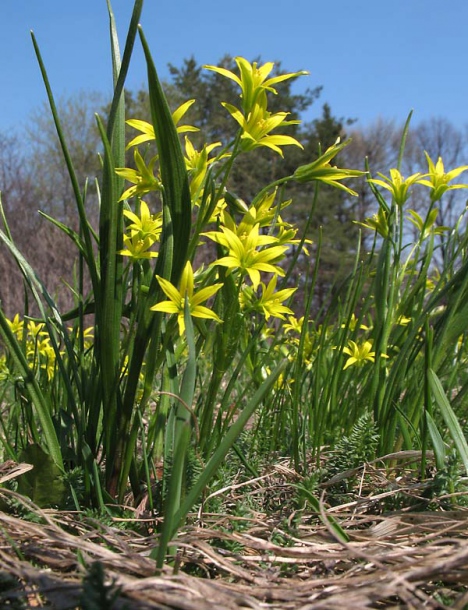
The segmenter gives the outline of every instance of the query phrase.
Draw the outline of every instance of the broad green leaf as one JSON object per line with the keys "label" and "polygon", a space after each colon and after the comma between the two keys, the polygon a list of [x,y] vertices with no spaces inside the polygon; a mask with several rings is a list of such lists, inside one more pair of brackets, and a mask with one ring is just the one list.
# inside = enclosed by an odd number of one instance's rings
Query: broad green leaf
{"label": "broad green leaf", "polygon": [[56,464],[51,456],[45,452],[39,445],[33,444],[24,449],[19,457],[20,461],[33,465],[33,469],[18,477],[18,492],[30,498],[38,507],[62,507],[66,496],[67,489],[62,477],[62,471]]}

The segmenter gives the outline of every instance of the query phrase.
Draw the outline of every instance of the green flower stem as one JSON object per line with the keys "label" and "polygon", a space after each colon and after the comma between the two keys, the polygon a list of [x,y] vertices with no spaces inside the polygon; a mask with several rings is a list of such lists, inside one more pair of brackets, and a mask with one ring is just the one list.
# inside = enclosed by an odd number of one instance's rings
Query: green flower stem
{"label": "green flower stem", "polygon": [[118,436],[121,426],[121,400],[119,384],[121,366],[120,355],[120,327],[123,303],[123,287],[122,283],[123,265],[122,257],[116,253],[122,248],[123,224],[123,206],[118,201],[120,192],[111,147],[102,125],[98,122],[105,150],[103,176],[104,174],[101,203],[100,226],[100,262],[102,285],[102,299],[96,313],[98,360],[101,366],[104,427],[104,449],[106,456],[106,485],[111,495],[116,495],[117,483],[115,475],[115,463],[116,435]]}
{"label": "green flower stem", "polygon": [[[383,393],[385,392],[385,385],[384,380],[385,372],[381,365],[381,354],[387,353],[388,341],[392,326],[393,310],[397,288],[396,283],[398,259],[397,254],[392,246],[392,240],[388,238],[383,240],[382,246],[378,258],[375,281],[376,333],[374,345],[375,353],[375,362],[371,385],[371,394],[374,407],[374,419],[382,425],[384,424],[382,408]],[[390,214],[389,219],[390,224],[393,214]]]}
{"label": "green flower stem", "polygon": [[219,305],[218,312],[224,324],[216,326],[213,350],[213,366],[207,394],[198,410],[200,414],[200,447],[205,454],[216,443],[212,442],[218,438],[219,431],[214,430],[213,416],[217,395],[223,379],[237,352],[242,330],[244,323],[239,304],[239,299],[242,283],[242,276],[235,282],[232,274],[226,276],[226,271],[220,271],[223,282],[223,287],[216,301]]}
{"label": "green flower stem", "polygon": [[232,425],[229,430],[217,446],[213,455],[193,486],[189,491],[172,521],[172,527],[168,538],[171,539],[175,534],[180,525],[199,498],[202,492],[225,458],[229,450],[234,444],[239,435],[249,420],[264,398],[272,389],[277,380],[286,367],[288,362],[283,361],[276,367],[265,381],[258,389]]}

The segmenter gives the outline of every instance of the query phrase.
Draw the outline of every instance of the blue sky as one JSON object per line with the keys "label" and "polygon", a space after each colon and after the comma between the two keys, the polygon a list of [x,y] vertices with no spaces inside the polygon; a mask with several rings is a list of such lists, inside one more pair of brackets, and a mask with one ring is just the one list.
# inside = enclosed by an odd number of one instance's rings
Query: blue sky
{"label": "blue sky", "polygon": [[[226,53],[251,59],[260,55],[264,61],[280,60],[287,71],[310,70],[310,76],[302,78],[295,91],[323,84],[322,96],[309,117],[320,114],[320,103],[328,101],[335,115],[357,118],[363,126],[379,116],[403,121],[412,108],[416,122],[435,116],[444,116],[462,129],[468,122],[468,94],[466,29],[468,22],[468,0],[336,0],[327,2],[312,0],[239,0],[228,2],[217,0],[174,0],[146,0],[141,21],[161,77],[168,77],[167,63],[179,64],[192,54],[199,63],[215,63]],[[0,41],[0,131],[22,125],[31,111],[46,99],[29,32],[35,32],[56,97],[74,94],[84,89],[98,90],[110,95],[111,84],[106,0],[0,0],[0,22],[3,26]],[[133,0],[112,0],[122,44],[133,6]],[[145,82],[145,67],[139,44],[128,79],[128,87],[135,90]]]}

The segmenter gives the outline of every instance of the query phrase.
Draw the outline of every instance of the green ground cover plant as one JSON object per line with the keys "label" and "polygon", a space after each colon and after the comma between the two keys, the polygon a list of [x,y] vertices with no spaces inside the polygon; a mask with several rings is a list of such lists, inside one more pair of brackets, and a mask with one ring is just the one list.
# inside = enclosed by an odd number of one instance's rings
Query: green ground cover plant
{"label": "green ground cover plant", "polygon": [[[79,223],[78,231],[45,214],[48,220],[67,235],[79,254],[72,311],[60,311],[31,265],[16,247],[3,212],[1,236],[24,276],[25,310],[9,319],[0,307],[0,354],[1,438],[3,458],[31,463],[35,467],[19,480],[19,490],[39,504],[80,509],[92,507],[116,515],[123,504],[144,502],[160,522],[155,560],[162,568],[175,534],[215,481],[227,455],[234,455],[250,475],[275,455],[289,456],[293,468],[305,478],[319,467],[324,446],[332,449],[340,438],[340,470],[399,450],[421,450],[421,477],[425,476],[427,450],[434,450],[439,471],[453,465],[453,448],[460,464],[468,474],[468,447],[465,439],[468,379],[467,374],[468,265],[465,210],[453,227],[440,226],[436,219],[446,191],[468,187],[455,181],[468,166],[445,170],[442,159],[427,158],[427,172],[404,177],[400,172],[409,120],[402,140],[399,164],[384,175],[339,167],[335,159],[351,142],[339,141],[319,153],[318,158],[265,187],[247,203],[228,190],[228,178],[238,159],[261,147],[281,158],[284,147],[302,145],[288,133],[288,111],[270,112],[268,104],[277,84],[305,73],[275,74],[272,63],[260,64],[238,57],[235,72],[212,65],[205,68],[237,84],[239,105],[225,103],[226,119],[239,125],[233,141],[208,142],[196,149],[189,136],[198,129],[183,120],[194,99],[170,110],[139,20],[143,2],[136,0],[122,58],[109,3],[114,92],[107,118],[96,117],[102,140],[102,172],[99,182],[99,225],[93,227],[86,206],[87,185],[78,183],[37,41],[33,41],[74,192]],[[311,223],[322,185],[340,189],[353,198],[356,180],[367,180],[376,198],[376,213],[360,226],[375,237],[368,252],[356,244],[354,268],[318,314],[311,316],[321,246],[306,239],[307,228],[288,223],[288,212],[295,204],[284,195],[287,184],[315,184],[307,223]],[[142,45],[146,59],[152,122],[125,116],[124,85],[135,42]],[[298,257],[309,257],[312,247],[316,255],[298,285],[290,280]],[[426,193],[427,207],[424,216],[410,207],[413,188]],[[346,439],[353,447],[346,465]],[[128,150],[133,154],[133,166],[127,166]],[[91,291],[84,291],[85,277],[90,279]]]}

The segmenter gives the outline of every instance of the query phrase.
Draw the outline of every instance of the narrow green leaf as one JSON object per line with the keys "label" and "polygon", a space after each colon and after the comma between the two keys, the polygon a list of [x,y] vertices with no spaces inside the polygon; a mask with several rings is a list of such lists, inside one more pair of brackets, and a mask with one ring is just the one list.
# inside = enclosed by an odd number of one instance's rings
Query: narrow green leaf
{"label": "narrow green leaf", "polygon": [[[110,24],[111,47],[113,62],[114,90],[114,94],[108,120],[108,137],[111,141],[115,121],[119,113],[119,105],[122,106],[121,101],[123,94],[123,90],[133,50],[143,5],[143,0],[135,0],[133,11],[129,28],[122,60],[120,62],[120,56],[117,32],[115,21],[110,1],[107,2]],[[124,123],[124,116],[121,115],[119,129],[123,137],[125,132]]]}
{"label": "narrow green leaf", "polygon": [[178,528],[178,517],[182,491],[187,453],[190,443],[190,439],[191,431],[189,422],[187,419],[183,424],[180,430],[176,445],[174,449],[170,479],[164,513],[164,522],[158,546],[155,550],[155,554],[157,559],[157,566],[159,569],[163,567],[168,545]]}
{"label": "narrow green leaf", "polygon": [[175,407],[174,429],[175,433],[172,442],[173,446],[166,447],[172,458],[172,465],[164,514],[164,521],[157,553],[157,562],[158,568],[162,567],[167,550],[167,546],[174,530],[174,522],[175,516],[179,510],[184,491],[185,466],[190,445],[191,429],[190,423],[192,402],[193,404],[196,378],[196,354],[193,325],[189,307],[188,299],[186,298],[184,314],[188,352],[188,358],[180,389],[180,400]]}
{"label": "narrow green leaf", "polygon": [[306,496],[307,500],[322,522],[326,527],[330,528],[338,540],[346,543],[350,540],[348,535],[333,516],[323,514],[320,502],[309,490],[302,485],[292,485]]}
{"label": "narrow green leaf", "polygon": [[63,155],[67,168],[72,186],[80,220],[80,224],[86,246],[90,275],[96,299],[98,298],[98,272],[95,263],[93,253],[93,243],[86,212],[77,177],[61,125],[58,115],[57,109],[50,85],[48,77],[37,42],[32,31],[31,33],[32,41],[41,72],[53,118]]}
{"label": "narrow green leaf", "polygon": [[102,372],[104,407],[106,418],[106,451],[109,468],[112,462],[112,451],[115,447],[114,438],[117,412],[118,390],[118,380],[120,373],[120,326],[122,314],[122,264],[117,253],[122,243],[123,221],[122,204],[117,202],[119,198],[117,190],[115,168],[111,145],[107,137],[101,121],[97,116],[97,121],[104,147],[103,184],[100,223],[100,246],[101,288],[101,300],[96,305],[96,320],[98,328],[98,333],[96,346],[99,351],[98,356]]}
{"label": "narrow green leaf", "polygon": [[173,266],[170,279],[173,284],[177,284],[186,262],[191,226],[191,199],[187,172],[184,158],[177,133],[168,104],[161,86],[149,48],[140,26],[139,32],[146,59],[152,120],[158,148],[161,178],[164,189],[163,195],[165,204],[169,207],[173,224],[174,245]]}
{"label": "narrow green leaf", "polygon": [[96,303],[96,317],[99,331],[98,356],[102,368],[104,406],[106,414],[106,436],[105,445],[108,486],[115,492],[118,486],[125,446],[125,438],[128,434],[130,421],[128,415],[122,408],[118,382],[120,371],[120,329],[123,305],[123,259],[117,253],[122,246],[123,238],[123,206],[119,200],[123,188],[124,180],[115,173],[115,168],[125,166],[125,120],[124,85],[134,45],[143,4],[143,0],[135,1],[124,52],[123,60],[121,62],[117,30],[110,0],[106,4],[108,8],[113,69],[114,93],[107,124],[107,135],[98,118],[98,122],[105,151],[99,225],[100,243],[100,258],[102,281],[102,299]]}
{"label": "narrow green leaf", "polygon": [[427,410],[425,414],[428,430],[432,443],[434,451],[437,469],[441,470],[445,466],[446,458],[446,447],[441,435],[433,419]]}
{"label": "narrow green leaf", "polygon": [[88,262],[87,257],[86,245],[78,233],[63,223],[59,221],[47,214],[39,210],[39,214],[46,219],[52,224],[58,228],[71,239],[78,249],[83,255],[86,261]]}
{"label": "narrow green leaf", "polygon": [[458,420],[448,400],[442,385],[438,377],[431,368],[428,372],[429,383],[435,400],[438,406],[461,458],[468,475],[468,445],[462,429]]}
{"label": "narrow green leaf", "polygon": [[404,126],[400,144],[398,159],[397,165],[397,169],[400,170],[403,158],[405,146],[406,146],[406,142],[409,130],[410,122],[412,117],[413,111],[411,110],[408,116]]}

